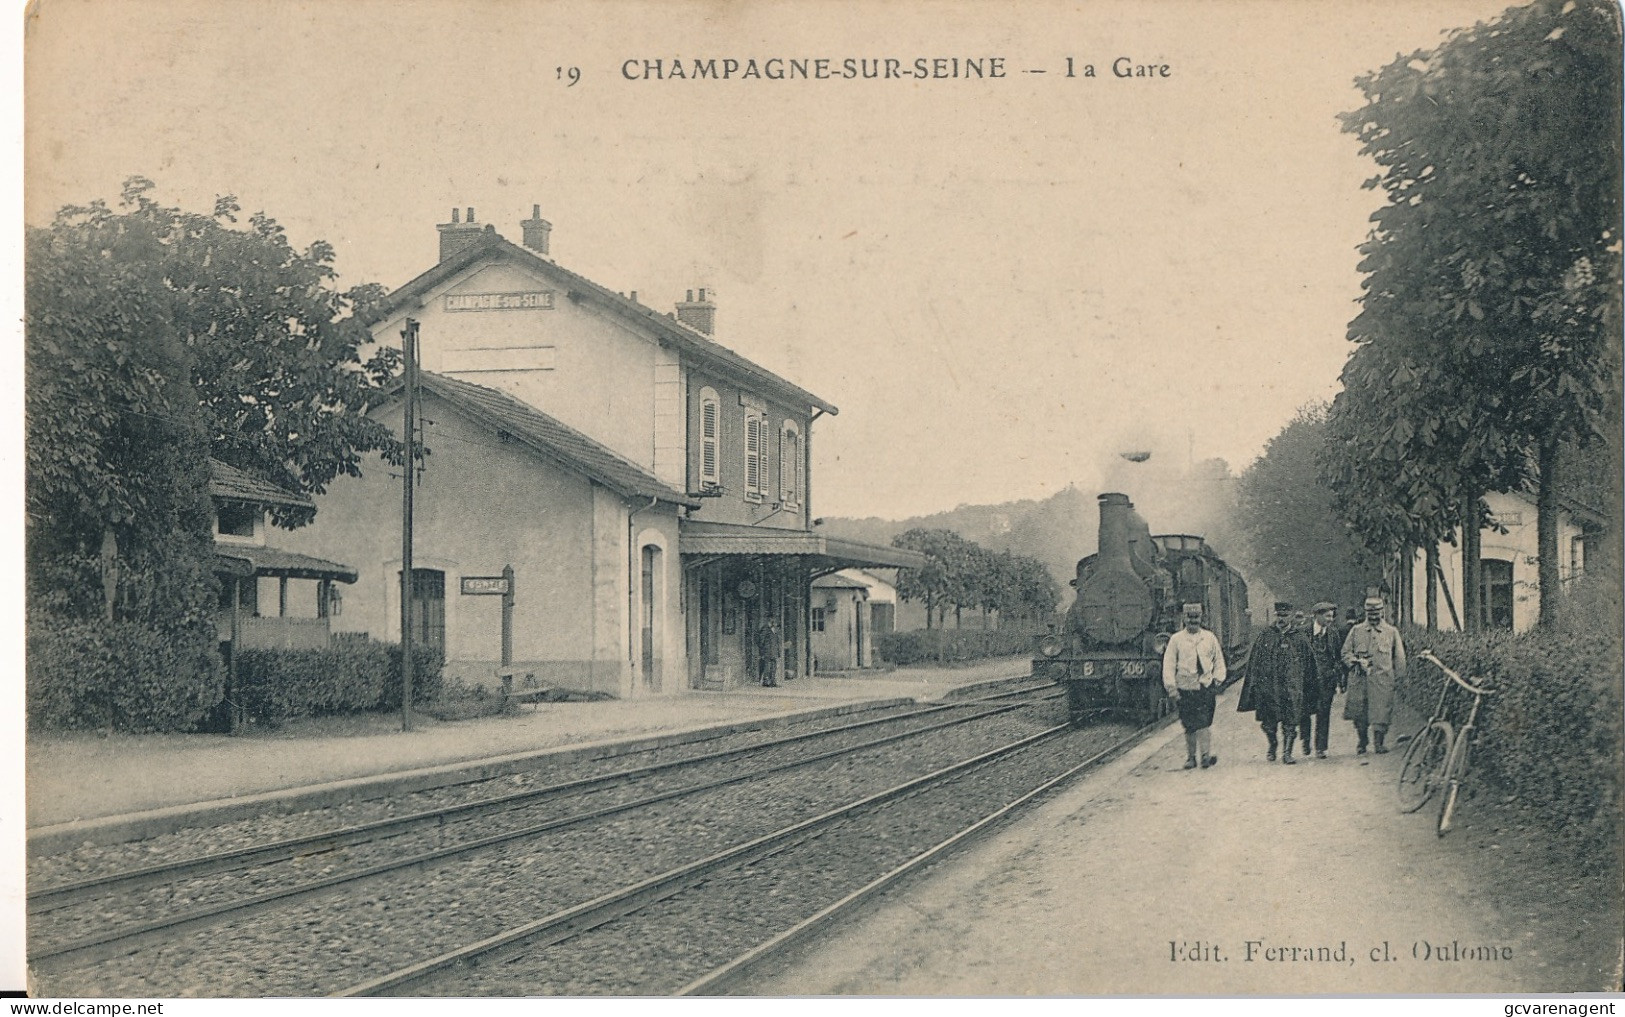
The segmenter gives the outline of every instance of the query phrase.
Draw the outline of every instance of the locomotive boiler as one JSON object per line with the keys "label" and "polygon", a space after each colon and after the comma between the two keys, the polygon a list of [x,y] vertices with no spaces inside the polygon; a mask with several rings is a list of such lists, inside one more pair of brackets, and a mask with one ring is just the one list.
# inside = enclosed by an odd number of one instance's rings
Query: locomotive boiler
{"label": "locomotive boiler", "polygon": [[1197,536],[1182,534],[1152,535],[1125,493],[1100,494],[1098,552],[1079,561],[1073,585],[1077,594],[1061,628],[1041,637],[1032,674],[1065,686],[1071,722],[1078,725],[1102,717],[1148,722],[1168,713],[1170,706],[1161,682],[1161,657],[1169,635],[1180,625],[1182,604],[1200,601],[1204,608],[1203,624],[1216,634],[1232,667],[1250,638],[1245,580]]}

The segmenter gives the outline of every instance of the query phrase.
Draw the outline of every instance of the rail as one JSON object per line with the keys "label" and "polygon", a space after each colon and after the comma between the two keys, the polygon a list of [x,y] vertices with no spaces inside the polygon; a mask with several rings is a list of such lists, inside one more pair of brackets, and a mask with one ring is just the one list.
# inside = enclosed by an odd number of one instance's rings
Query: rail
{"label": "rail", "polygon": [[246,865],[286,859],[371,840],[414,825],[438,825],[451,815],[484,813],[614,783],[624,783],[639,776],[733,758],[887,723],[946,712],[957,715],[931,724],[816,753],[762,769],[750,769],[718,779],[685,785],[611,805],[498,832],[441,848],[370,865],[307,882],[102,931],[73,940],[34,945],[29,961],[96,960],[183,932],[254,914],[270,907],[338,890],[363,879],[410,870],[561,828],[587,823],[669,800],[759,778],[764,775],[805,766],[1014,710],[1028,704],[1022,702],[997,704],[970,700],[930,707],[907,714],[814,731],[703,756],[660,763],[385,820],[167,866],[161,866],[39,891],[30,896],[30,910],[37,914],[74,901],[207,872],[227,871]]}
{"label": "rail", "polygon": [[878,804],[897,800],[1014,752],[1068,733],[1070,725],[1058,725],[932,772],[682,866],[667,871],[586,902],[331,994],[336,997],[379,996],[421,985],[427,979],[503,948],[523,942],[534,947],[556,944],[703,881],[708,875],[768,854]]}
{"label": "rail", "polygon": [[1162,725],[1158,722],[1143,727],[1100,752],[1048,779],[940,842],[920,852],[858,889],[763,943],[746,951],[676,991],[675,996],[724,995],[736,987],[766,959],[785,953],[792,945],[805,941],[855,911],[865,901],[991,829],[1021,808],[1045,796],[1072,778],[1117,756]]}

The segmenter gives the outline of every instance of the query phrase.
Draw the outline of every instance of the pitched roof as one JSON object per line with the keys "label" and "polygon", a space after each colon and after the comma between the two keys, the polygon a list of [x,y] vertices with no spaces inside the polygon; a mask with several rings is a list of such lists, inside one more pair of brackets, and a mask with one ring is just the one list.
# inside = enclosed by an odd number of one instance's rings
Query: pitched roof
{"label": "pitched roof", "polygon": [[289,491],[215,459],[211,458],[209,462],[210,473],[209,494],[214,497],[265,505],[283,505],[306,507],[314,504],[309,496]]}
{"label": "pitched roof", "polygon": [[[642,467],[547,414],[501,391],[424,370],[418,374],[422,388],[454,404],[477,422],[507,434],[537,452],[626,496],[657,498],[671,504],[697,507],[701,503],[670,487]],[[400,391],[397,383],[391,391]]]}
{"label": "pitched roof", "polygon": [[[216,564],[224,565],[224,570],[234,573],[316,579],[335,579],[347,583],[355,583],[358,578],[358,570],[346,565],[289,551],[268,547],[222,544],[217,542],[215,546]],[[238,563],[247,563],[247,571]]]}
{"label": "pitched roof", "polygon": [[492,230],[484,234],[482,240],[447,258],[389,294],[372,312],[371,325],[404,310],[418,306],[430,291],[480,261],[493,258],[512,261],[560,280],[572,299],[590,298],[696,361],[777,394],[793,404],[803,404],[835,416],[839,412],[835,406],[727,348],[669,316],[627,298],[501,237]]}

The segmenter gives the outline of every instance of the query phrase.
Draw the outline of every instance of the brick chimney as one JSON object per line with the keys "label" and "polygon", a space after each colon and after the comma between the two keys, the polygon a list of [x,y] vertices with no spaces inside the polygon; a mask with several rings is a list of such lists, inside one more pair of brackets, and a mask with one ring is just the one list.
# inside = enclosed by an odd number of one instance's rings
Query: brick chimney
{"label": "brick chimney", "polygon": [[549,250],[551,223],[541,218],[539,204],[535,204],[531,219],[521,221],[523,246],[545,257],[549,256]]}
{"label": "brick chimney", "polygon": [[473,207],[467,207],[466,223],[459,220],[459,211],[455,206],[452,210],[451,222],[436,225],[440,235],[439,260],[442,262],[466,249],[482,242],[484,238],[482,228],[475,222],[475,211]]}
{"label": "brick chimney", "polygon": [[716,304],[707,298],[707,290],[701,287],[695,300],[695,290],[687,290],[685,299],[676,303],[676,315],[678,320],[689,327],[708,336],[714,335]]}

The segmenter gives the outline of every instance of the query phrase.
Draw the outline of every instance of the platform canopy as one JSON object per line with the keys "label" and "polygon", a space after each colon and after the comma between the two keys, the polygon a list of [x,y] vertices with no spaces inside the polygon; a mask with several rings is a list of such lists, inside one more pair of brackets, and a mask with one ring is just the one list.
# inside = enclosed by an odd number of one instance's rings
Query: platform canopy
{"label": "platform canopy", "polygon": [[284,550],[264,547],[216,544],[215,555],[216,570],[224,574],[246,576],[250,575],[322,580],[335,580],[346,583],[355,583],[359,573],[350,566]]}
{"label": "platform canopy", "polygon": [[804,558],[815,575],[847,568],[921,568],[927,564],[927,556],[913,551],[876,545],[826,535],[816,531],[706,522],[683,521],[678,545],[682,555],[698,557],[747,556],[794,556]]}

